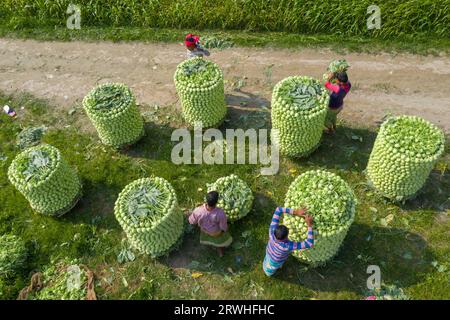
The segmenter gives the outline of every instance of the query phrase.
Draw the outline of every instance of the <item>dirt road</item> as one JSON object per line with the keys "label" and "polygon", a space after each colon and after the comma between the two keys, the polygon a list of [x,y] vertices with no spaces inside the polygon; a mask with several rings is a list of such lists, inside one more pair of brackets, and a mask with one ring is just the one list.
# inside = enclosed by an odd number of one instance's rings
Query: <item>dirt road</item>
{"label": "dirt road", "polygon": [[[351,65],[349,76],[354,88],[347,98],[342,117],[347,120],[364,124],[376,124],[386,113],[420,115],[450,132],[450,97],[447,90],[450,86],[450,57],[427,57],[411,55],[388,55],[348,54],[343,56],[326,50],[307,50],[232,48],[220,51],[212,50],[212,59],[220,65],[228,82],[227,89],[229,106],[243,101],[235,97],[243,94],[234,92],[232,84],[240,81],[241,91],[247,93],[248,107],[270,106],[271,88],[276,82],[290,75],[310,75],[320,79],[330,60],[341,57],[347,59]],[[96,84],[111,81],[127,83],[135,92],[140,103],[165,105],[175,103],[177,99],[173,79],[173,74],[177,64],[184,59],[185,52],[181,44],[108,43],[58,42],[46,42],[0,39],[0,90],[9,93],[29,92],[38,97],[47,99],[60,108],[70,109],[74,104],[79,104],[88,91]]]}

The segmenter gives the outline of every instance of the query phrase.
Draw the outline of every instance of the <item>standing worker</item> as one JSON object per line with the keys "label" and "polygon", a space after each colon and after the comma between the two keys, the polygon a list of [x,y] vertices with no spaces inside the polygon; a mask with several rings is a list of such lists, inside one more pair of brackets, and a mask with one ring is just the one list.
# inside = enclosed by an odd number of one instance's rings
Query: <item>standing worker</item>
{"label": "standing worker", "polygon": [[[336,129],[337,115],[342,111],[344,103],[344,99],[347,94],[351,88],[351,83],[349,82],[347,73],[344,71],[335,73],[329,72],[328,79],[325,84],[326,88],[331,91],[328,110],[326,120],[327,133],[334,133]],[[335,82],[335,84],[331,83],[332,78]]]}
{"label": "standing worker", "polygon": [[[304,250],[312,248],[314,244],[314,239],[312,227],[313,225],[313,220],[312,216],[306,215],[307,209],[297,209],[293,210],[289,208],[276,207],[269,230],[269,239],[263,264],[263,270],[267,276],[272,276],[284,263],[288,258],[291,251],[296,250]],[[293,242],[288,239],[289,229],[283,225],[279,225],[279,220],[284,213],[293,215],[304,218],[308,226],[308,232],[307,239],[302,242]]]}

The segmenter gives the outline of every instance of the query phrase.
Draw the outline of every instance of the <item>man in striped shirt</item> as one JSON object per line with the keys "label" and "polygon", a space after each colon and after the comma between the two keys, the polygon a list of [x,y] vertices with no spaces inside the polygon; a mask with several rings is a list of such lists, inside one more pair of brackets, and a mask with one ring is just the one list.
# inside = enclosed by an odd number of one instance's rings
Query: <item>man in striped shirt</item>
{"label": "man in striped shirt", "polygon": [[[304,250],[313,247],[314,243],[314,239],[312,227],[313,225],[313,220],[312,216],[306,215],[307,209],[297,209],[293,210],[289,208],[276,207],[269,230],[269,241],[266,249],[266,253],[263,265],[263,270],[267,276],[271,276],[282,266],[289,256],[290,252],[294,250]],[[308,226],[308,235],[306,240],[301,242],[293,242],[288,239],[289,229],[283,225],[279,226],[279,221],[282,214],[292,214],[304,218]]]}

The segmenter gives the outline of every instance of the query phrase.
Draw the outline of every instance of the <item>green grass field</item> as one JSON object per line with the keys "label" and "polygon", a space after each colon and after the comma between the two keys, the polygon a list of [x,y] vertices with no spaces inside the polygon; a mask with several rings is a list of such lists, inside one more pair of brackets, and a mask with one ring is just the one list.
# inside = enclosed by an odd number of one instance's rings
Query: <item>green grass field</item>
{"label": "green grass field", "polygon": [[[157,109],[147,105],[139,106],[146,119],[146,136],[127,152],[119,152],[100,144],[97,136],[79,132],[74,125],[76,121],[86,117],[80,108],[72,115],[56,111],[56,107],[28,95],[8,96],[0,93],[0,105],[8,104],[20,112],[20,117],[14,121],[2,114],[0,118],[0,234],[12,233],[22,237],[26,242],[30,255],[25,269],[13,278],[0,280],[0,299],[15,299],[20,290],[29,284],[31,272],[40,270],[63,258],[76,258],[96,273],[95,289],[99,299],[301,299],[362,299],[366,291],[367,265],[379,265],[382,272],[382,282],[399,286],[413,299],[450,299],[448,265],[449,261],[448,222],[450,179],[450,152],[448,142],[445,155],[436,166],[422,192],[416,199],[403,204],[392,204],[378,197],[368,187],[363,173],[376,135],[376,128],[367,128],[341,123],[335,136],[326,136],[320,148],[309,158],[302,160],[282,159],[279,174],[274,176],[260,176],[257,165],[174,165],[169,158],[173,144],[170,139],[173,128],[182,126],[183,122],[173,106],[165,106]],[[255,195],[255,202],[249,215],[230,227],[235,242],[223,258],[218,258],[214,250],[201,247],[198,243],[198,231],[186,234],[180,249],[165,257],[153,260],[136,252],[137,257],[134,261],[120,264],[117,257],[121,249],[121,241],[125,236],[113,214],[114,203],[122,188],[135,179],[155,175],[169,180],[176,190],[180,206],[189,209],[201,202],[206,190],[206,184],[231,173],[237,174],[251,186]],[[268,236],[268,228],[274,208],[284,203],[284,196],[289,185],[298,174],[318,167],[337,173],[352,186],[359,200],[356,219],[337,257],[326,266],[311,270],[291,257],[274,278],[270,279],[263,274],[261,265]],[[82,200],[71,212],[58,219],[33,214],[26,200],[9,182],[6,174],[8,166],[19,150],[16,144],[16,135],[22,127],[45,125],[49,128],[43,140],[59,149],[72,166],[76,167],[82,179],[84,192]],[[250,116],[257,116],[269,127],[270,113],[251,113],[241,116],[230,110],[225,123],[220,129],[251,127]],[[383,219],[391,215],[392,221]]]}
{"label": "green grass field", "polygon": [[[311,0],[228,0],[212,2],[208,0],[156,0],[148,1],[126,0],[65,0],[53,1],[31,0],[5,0],[0,3],[0,36],[27,38],[46,40],[71,40],[154,41],[180,41],[188,32],[196,32],[205,35],[213,35],[228,39],[240,46],[305,47],[329,47],[340,50],[360,51],[377,53],[381,51],[432,54],[447,53],[450,46],[450,1],[418,0],[390,0],[376,3],[370,0],[337,1],[333,0],[319,2]],[[80,7],[81,30],[67,30],[66,22],[70,15],[66,11],[72,2]],[[374,4],[380,7],[381,29],[368,29],[367,20],[371,15],[367,8]]]}

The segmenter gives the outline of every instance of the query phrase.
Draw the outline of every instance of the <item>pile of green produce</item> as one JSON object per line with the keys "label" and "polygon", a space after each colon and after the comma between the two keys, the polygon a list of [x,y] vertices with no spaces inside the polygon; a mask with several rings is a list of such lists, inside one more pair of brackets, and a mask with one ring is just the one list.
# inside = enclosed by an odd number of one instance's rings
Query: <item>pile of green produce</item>
{"label": "pile of green produce", "polygon": [[380,129],[370,156],[367,168],[368,183],[384,196],[395,201],[402,201],[414,197],[423,186],[435,164],[444,151],[445,138],[443,131],[431,123],[421,118],[414,116],[401,116],[390,118],[383,123]]}
{"label": "pile of green produce", "polygon": [[327,91],[319,81],[309,77],[292,76],[280,81],[275,87],[273,91],[272,102],[272,123],[274,131],[274,141],[279,147],[281,153],[288,156],[297,157],[303,157],[308,155],[318,147],[322,136],[326,114],[328,109],[329,95]]}
{"label": "pile of green produce", "polygon": [[236,175],[232,174],[232,175],[220,178],[213,183],[208,185],[208,192],[213,191],[217,191],[219,194],[219,200],[217,206],[225,211],[229,222],[234,222],[246,216],[249,212],[251,210],[254,198],[252,191],[246,183]]}
{"label": "pile of green produce", "polygon": [[14,235],[5,234],[5,235],[0,236],[0,277],[9,277],[13,276],[16,272],[23,268],[27,258],[27,250],[25,244],[23,240]]}
{"label": "pile of green produce", "polygon": [[64,259],[59,261],[54,261],[45,268],[42,273],[42,283],[43,287],[40,291],[32,292],[27,296],[27,300],[85,300],[87,296],[87,286],[88,278],[83,266],[79,265],[77,260],[72,260]]}
{"label": "pile of green produce", "polygon": [[16,145],[21,149],[25,149],[36,145],[40,143],[43,135],[46,129],[45,127],[28,127],[26,128],[25,128],[18,134],[17,139],[17,143]]}
{"label": "pile of green produce", "polygon": [[153,257],[157,257],[168,253],[178,241],[183,233],[184,229],[184,217],[178,206],[175,191],[168,181],[162,178],[157,177],[138,179],[126,186],[120,194],[115,204],[115,215],[117,220],[124,230],[131,245],[136,249]]}
{"label": "pile of green produce", "polygon": [[62,215],[72,209],[81,196],[81,186],[80,181],[76,173],[62,157],[58,149],[49,145],[39,145],[25,150],[16,157],[11,164],[8,170],[8,177],[10,181],[24,196],[29,202],[32,208],[37,212],[45,215],[56,216]]}
{"label": "pile of green produce", "polygon": [[135,97],[129,88],[125,84],[107,83],[96,87],[83,99],[83,107],[96,129],[102,142],[105,144],[118,148],[135,143],[144,135],[144,131],[143,120],[136,105]]}
{"label": "pile of green produce", "polygon": [[373,291],[369,291],[368,296],[364,299],[367,300],[410,300],[410,299],[407,294],[404,293],[403,289],[398,287],[395,285],[386,285],[382,284],[380,289],[374,289]]}
{"label": "pile of green produce", "polygon": [[[285,207],[294,209],[304,207],[308,208],[308,213],[313,217],[314,221],[313,231],[315,232],[314,245],[312,249],[296,251],[292,254],[303,262],[309,263],[312,267],[324,264],[336,255],[350,227],[354,220],[357,200],[350,186],[341,178],[335,174],[330,172],[319,170],[312,170],[300,175],[291,184],[286,195],[285,203]],[[285,214],[283,220],[283,224],[289,228],[289,239],[293,241],[304,241],[307,237],[307,227],[304,218]]]}
{"label": "pile of green produce", "polygon": [[202,37],[201,42],[202,47],[209,49],[217,49],[221,50],[227,48],[233,47],[235,45],[232,41],[225,39],[212,36],[204,36],[206,37]]}
{"label": "pile of green produce", "polygon": [[218,126],[223,120],[227,111],[225,100],[223,74],[219,67],[214,63],[199,57],[186,60],[178,65],[174,77],[176,88],[181,101],[184,119],[192,126],[197,122],[201,122],[204,128]]}
{"label": "pile of green produce", "polygon": [[[346,72],[350,66],[346,60],[344,59],[340,59],[342,60],[335,60],[330,63],[327,69],[327,71],[323,76],[324,81],[328,80],[328,75],[329,73]],[[333,79],[330,81],[333,82]]]}

